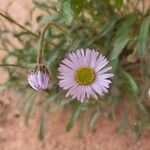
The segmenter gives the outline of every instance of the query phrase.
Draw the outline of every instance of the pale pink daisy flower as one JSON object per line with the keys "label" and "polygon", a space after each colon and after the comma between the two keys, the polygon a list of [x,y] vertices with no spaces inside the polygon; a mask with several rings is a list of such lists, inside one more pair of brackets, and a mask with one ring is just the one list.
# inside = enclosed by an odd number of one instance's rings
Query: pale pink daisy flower
{"label": "pale pink daisy flower", "polygon": [[111,67],[106,67],[107,63],[108,65],[108,60],[98,52],[94,50],[87,49],[85,50],[81,49],[76,51],[69,54],[68,58],[64,59],[60,65],[58,69],[59,73],[58,80],[59,78],[59,86],[65,90],[69,90],[68,91],[65,97],[72,96],[72,98],[75,98],[82,102],[91,97],[92,97],[96,99],[99,97],[97,95],[103,96],[106,93],[108,93],[108,89],[110,86],[111,81],[110,79],[113,75],[113,74],[108,72],[113,68]]}
{"label": "pale pink daisy flower", "polygon": [[28,81],[28,82],[32,88],[38,91],[44,90],[48,88],[49,82],[49,74],[48,70],[46,66],[42,64],[37,64],[35,67],[31,68],[30,69],[27,77]]}

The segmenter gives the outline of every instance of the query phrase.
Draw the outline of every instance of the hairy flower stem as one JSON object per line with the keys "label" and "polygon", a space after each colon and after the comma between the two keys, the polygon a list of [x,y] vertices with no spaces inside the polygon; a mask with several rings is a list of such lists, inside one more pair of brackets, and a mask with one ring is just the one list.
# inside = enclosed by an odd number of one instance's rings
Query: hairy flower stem
{"label": "hairy flower stem", "polygon": [[44,28],[41,34],[40,41],[40,46],[37,57],[37,64],[39,64],[43,63],[44,52],[44,48],[45,42],[44,37],[46,32],[49,27],[50,26],[54,26],[58,29],[63,32],[67,32],[66,31],[55,24],[51,22],[47,24]]}
{"label": "hairy flower stem", "polygon": [[31,31],[22,25],[17,22],[12,18],[11,17],[4,14],[0,12],[0,16],[1,16],[9,21],[13,23],[25,31],[36,37],[38,37],[40,36],[36,34]]}

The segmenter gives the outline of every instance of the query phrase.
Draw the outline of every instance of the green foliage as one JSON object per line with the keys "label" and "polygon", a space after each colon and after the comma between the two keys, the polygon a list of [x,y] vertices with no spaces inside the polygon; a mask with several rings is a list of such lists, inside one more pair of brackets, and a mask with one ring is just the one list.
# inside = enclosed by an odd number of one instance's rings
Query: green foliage
{"label": "green foliage", "polygon": [[[0,30],[0,50],[4,52],[5,56],[1,61],[3,68],[9,75],[9,80],[3,85],[1,85],[0,90],[4,90],[7,88],[13,88],[23,94],[22,99],[22,105],[21,109],[25,112],[25,123],[28,124],[31,117],[33,117],[35,108],[40,107],[44,109],[43,105],[50,106],[46,112],[42,113],[39,125],[39,131],[38,135],[41,140],[44,139],[45,131],[45,114],[57,111],[60,108],[64,108],[64,111],[69,111],[71,116],[68,120],[66,128],[66,131],[70,131],[76,122],[77,120],[80,124],[79,131],[79,136],[82,136],[84,125],[87,119],[91,128],[93,128],[106,109],[107,111],[108,117],[115,118],[117,106],[121,103],[132,98],[132,101],[127,101],[128,107],[135,111],[135,125],[131,124],[128,118],[130,113],[128,108],[121,110],[124,112],[123,121],[120,132],[124,131],[124,129],[128,129],[136,134],[138,139],[141,137],[144,130],[149,124],[149,107],[145,103],[147,92],[149,86],[150,76],[149,66],[150,54],[149,44],[150,38],[149,33],[150,25],[150,9],[142,11],[139,10],[130,4],[123,4],[123,0],[60,0],[56,3],[47,1],[48,2],[42,2],[34,1],[34,6],[30,11],[30,17],[26,22],[29,24],[20,25],[18,20],[11,19],[11,15],[3,12],[0,13],[0,23],[4,26]],[[57,69],[61,61],[68,53],[77,49],[78,48],[93,48],[107,56],[110,60],[110,64],[113,68],[114,76],[109,94],[101,98],[97,101],[89,100],[89,102],[82,104],[70,98],[65,98],[65,92],[58,87],[58,82],[57,77],[58,73]],[[53,24],[48,28],[44,37],[45,41],[45,61],[51,73],[51,84],[48,90],[42,93],[44,94],[38,105],[34,100],[38,94],[30,88],[26,81],[26,77],[27,69],[36,63],[37,51],[39,47],[39,37],[42,26],[45,26],[48,22]],[[35,17],[36,18],[38,29],[36,34],[32,30],[35,9],[44,12]],[[6,38],[9,34],[13,35],[15,40],[21,44],[20,48]],[[10,22],[13,27],[18,26],[18,30],[10,30],[10,28],[5,25],[5,19]],[[8,67],[7,65],[12,57],[16,59],[17,66],[12,66]],[[134,55],[134,61],[129,61],[128,57]]]}
{"label": "green foliage", "polygon": [[79,104],[77,107],[77,109],[76,107],[70,118],[68,124],[67,122],[66,131],[70,131],[72,128],[79,115],[81,111],[82,104]]}
{"label": "green foliage", "polygon": [[40,140],[44,140],[45,134],[45,120],[44,116],[45,118],[44,114],[45,116],[44,112],[41,116],[41,118],[39,126],[39,131],[38,136]]}
{"label": "green foliage", "polygon": [[128,93],[131,93],[133,95],[137,94],[138,90],[138,87],[133,77],[128,73],[124,71],[121,72],[123,76],[122,77],[123,81],[124,79],[123,86],[124,88],[125,86],[126,90],[128,90]]}
{"label": "green foliage", "polygon": [[123,0],[115,0],[115,4],[116,8],[120,9],[121,8],[123,4]]}
{"label": "green foliage", "polygon": [[139,44],[139,50],[142,55],[143,55],[146,49],[146,47],[148,39],[148,35],[150,30],[149,31],[150,27],[150,17],[148,16],[149,17],[145,17],[141,24],[139,36],[139,42],[138,40]]}
{"label": "green foliage", "polygon": [[96,111],[93,115],[90,122],[90,126],[92,129],[97,120],[100,114],[100,110],[98,106],[96,110]]}
{"label": "green foliage", "polygon": [[122,51],[125,47],[129,41],[130,39],[128,36],[128,35],[123,36],[122,34],[121,37],[116,38],[116,40],[114,44],[114,48],[112,54],[112,59],[114,59],[118,58]]}
{"label": "green foliage", "polygon": [[120,27],[119,27],[117,32],[116,34],[116,38],[114,44],[114,48],[112,52],[112,59],[114,59],[118,58],[121,53],[129,41],[130,41],[131,37],[131,32],[133,23],[136,21],[137,15],[138,14],[134,14],[126,16],[125,16],[122,21],[122,23]]}
{"label": "green foliage", "polygon": [[60,0],[59,2],[58,0],[58,5],[60,10],[62,11],[64,18],[66,22],[66,23],[70,23],[75,19],[77,18],[84,6],[85,0]]}

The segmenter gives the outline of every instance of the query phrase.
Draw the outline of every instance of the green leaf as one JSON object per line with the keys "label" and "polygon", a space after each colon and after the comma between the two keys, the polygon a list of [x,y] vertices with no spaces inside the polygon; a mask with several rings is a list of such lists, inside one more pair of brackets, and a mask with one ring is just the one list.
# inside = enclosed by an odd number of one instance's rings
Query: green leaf
{"label": "green leaf", "polygon": [[78,135],[79,138],[82,138],[84,129],[84,117],[83,117],[80,122],[80,125]]}
{"label": "green leaf", "polygon": [[58,6],[60,9],[61,10],[66,22],[67,23],[69,24],[70,23],[75,19],[77,18],[84,6],[85,0],[60,0],[58,4]]}
{"label": "green leaf", "polygon": [[149,113],[145,106],[144,106],[143,102],[142,102],[138,100],[137,103],[137,105],[142,113],[145,113],[145,115],[148,115]]}
{"label": "green leaf", "polygon": [[124,48],[127,44],[129,42],[130,38],[129,36],[120,36],[122,37],[118,37],[115,42],[113,52],[112,50],[112,55],[111,59],[114,60],[112,59],[117,59],[121,53]]}
{"label": "green leaf", "polygon": [[117,9],[120,9],[121,8],[123,4],[123,0],[115,0],[115,5]]}
{"label": "green leaf", "polygon": [[112,61],[113,59],[117,59],[118,58],[122,51],[128,43],[130,41],[131,35],[130,35],[132,30],[131,26],[132,26],[135,21],[136,21],[137,15],[138,14],[134,13],[132,14],[127,16],[123,18],[122,23],[118,30],[116,34],[116,39],[114,43],[114,48],[112,52],[112,58],[111,56]]}
{"label": "green leaf", "polygon": [[49,22],[57,20],[60,16],[58,15],[48,15],[46,16],[39,17],[41,18],[38,20],[38,22],[41,26],[42,25],[49,23]]}
{"label": "green leaf", "polygon": [[129,15],[128,15],[123,18],[121,18],[123,19],[119,21],[121,21],[121,25],[118,26],[118,29],[116,35],[118,37],[122,35],[126,35],[130,33],[132,29],[131,26],[132,26],[134,22],[136,22],[138,15],[137,13],[133,13]]}
{"label": "green leaf", "polygon": [[117,107],[122,99],[121,97],[120,99],[120,94],[118,90],[119,90],[117,86],[115,86],[119,83],[114,83],[112,90],[112,92],[110,93],[112,93],[110,97],[109,96],[110,106],[109,118],[112,120],[114,120],[116,117],[117,111]]}
{"label": "green leaf", "polygon": [[69,100],[65,99],[67,100],[62,100],[60,104],[61,107],[65,107],[63,106],[70,104],[72,101],[72,99],[67,99]]}
{"label": "green leaf", "polygon": [[95,113],[94,113],[90,122],[90,126],[92,129],[97,120],[100,114],[100,111],[98,107]]}
{"label": "green leaf", "polygon": [[140,30],[138,44],[139,42],[139,52],[143,55],[145,51],[147,42],[148,40],[148,36],[150,24],[150,17],[148,17],[144,19],[141,25]]}
{"label": "green leaf", "polygon": [[58,93],[55,94],[55,93],[51,95],[49,95],[46,99],[46,101],[50,102],[55,100],[61,93],[62,92],[58,92]]}
{"label": "green leaf", "polygon": [[138,143],[140,141],[144,131],[144,128],[142,122],[140,120],[136,122],[134,127],[134,131],[136,135],[136,139]]}
{"label": "green leaf", "polygon": [[57,109],[61,108],[59,107],[64,107],[72,102],[72,99],[63,99],[65,100],[59,99],[61,100],[58,104],[54,105],[50,108],[50,112],[54,112],[58,110]]}
{"label": "green leaf", "polygon": [[72,114],[72,115],[69,120],[68,125],[67,123],[66,130],[67,132],[71,130],[80,113],[81,111],[82,104],[79,104],[79,105]]}
{"label": "green leaf", "polygon": [[39,130],[39,132],[38,136],[40,140],[43,140],[45,136],[45,117],[44,119],[45,115],[44,117],[45,113],[45,111],[41,116]]}
{"label": "green leaf", "polygon": [[129,114],[128,110],[125,110],[123,118],[122,126],[121,124],[120,128],[118,128],[119,135],[120,134],[121,134],[126,131],[124,130],[127,129],[131,131],[132,132],[134,132],[134,128],[133,127],[129,121]]}
{"label": "green leaf", "polygon": [[109,21],[109,22],[105,24],[102,28],[100,32],[100,37],[104,37],[106,34],[112,30],[115,24],[119,19],[118,17],[114,16],[112,16]]}
{"label": "green leaf", "polygon": [[32,110],[34,105],[34,100],[33,98],[30,102],[28,109],[25,115],[25,124],[28,125],[29,119],[31,115]]}
{"label": "green leaf", "polygon": [[138,90],[138,87],[136,82],[130,74],[124,71],[122,71],[123,79],[124,77],[125,83],[127,85],[123,85],[126,86],[130,93],[133,94],[137,94]]}
{"label": "green leaf", "polygon": [[112,67],[113,72],[115,72],[117,70],[118,66],[118,59],[112,59],[114,60],[110,60],[110,63]]}

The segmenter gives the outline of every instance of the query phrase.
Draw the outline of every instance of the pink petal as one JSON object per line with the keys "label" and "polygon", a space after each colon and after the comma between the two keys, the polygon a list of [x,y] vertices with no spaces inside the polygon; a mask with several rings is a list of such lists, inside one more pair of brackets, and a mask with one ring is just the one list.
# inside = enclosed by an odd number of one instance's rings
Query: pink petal
{"label": "pink petal", "polygon": [[99,54],[98,52],[92,51],[91,54],[91,61],[90,65],[93,69],[95,66],[95,65],[97,58]]}
{"label": "pink petal", "polygon": [[96,72],[100,71],[101,69],[105,67],[108,63],[107,59],[106,59],[103,61],[95,68]]}
{"label": "pink petal", "polygon": [[107,67],[103,69],[98,72],[98,74],[102,74],[106,72],[111,70],[113,68],[111,67]]}
{"label": "pink petal", "polygon": [[87,49],[86,51],[85,58],[85,64],[86,66],[90,66],[91,58],[91,50]]}
{"label": "pink petal", "polygon": [[99,78],[102,79],[100,78],[104,79],[109,78],[115,76],[111,73],[104,73],[106,74],[101,74],[99,75],[98,73],[98,78]]}
{"label": "pink petal", "polygon": [[103,61],[105,60],[105,57],[100,54],[98,58],[97,59],[95,66],[95,68]]}
{"label": "pink petal", "polygon": [[78,58],[79,62],[81,66],[84,66],[84,57],[82,57],[81,52],[80,50],[77,50],[76,54]]}
{"label": "pink petal", "polygon": [[40,71],[38,71],[37,74],[37,80],[39,87],[42,87],[43,83],[43,82],[44,78],[43,80],[44,76],[43,78],[44,74]]}
{"label": "pink petal", "polygon": [[97,83],[95,83],[91,85],[92,89],[100,95],[103,95],[102,92],[101,86],[100,88]]}
{"label": "pink petal", "polygon": [[79,86],[77,84],[75,85],[69,89],[69,90],[66,95],[67,98],[69,96],[72,95],[73,91]]}
{"label": "pink petal", "polygon": [[78,66],[71,62],[70,60],[66,59],[62,61],[65,65],[72,69],[76,69]]}

